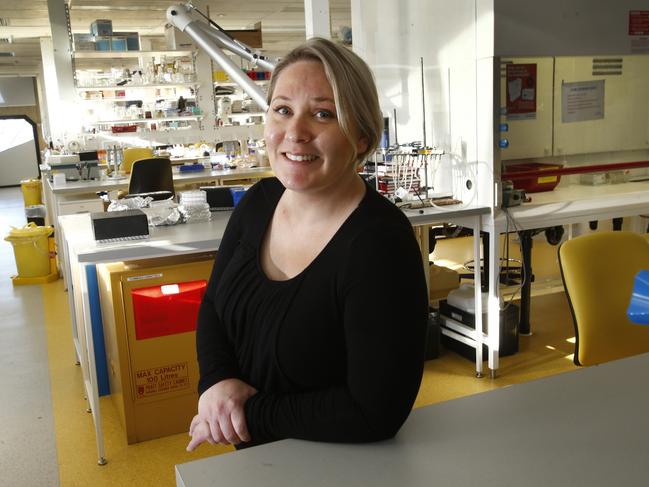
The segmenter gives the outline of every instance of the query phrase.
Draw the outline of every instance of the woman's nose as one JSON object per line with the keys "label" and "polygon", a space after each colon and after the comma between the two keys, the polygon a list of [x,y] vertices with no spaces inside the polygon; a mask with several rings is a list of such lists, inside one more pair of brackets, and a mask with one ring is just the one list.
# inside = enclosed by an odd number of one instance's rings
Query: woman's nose
{"label": "woman's nose", "polygon": [[285,134],[286,139],[290,142],[299,143],[304,143],[309,141],[312,137],[311,131],[307,122],[303,118],[299,116],[294,116],[288,123]]}

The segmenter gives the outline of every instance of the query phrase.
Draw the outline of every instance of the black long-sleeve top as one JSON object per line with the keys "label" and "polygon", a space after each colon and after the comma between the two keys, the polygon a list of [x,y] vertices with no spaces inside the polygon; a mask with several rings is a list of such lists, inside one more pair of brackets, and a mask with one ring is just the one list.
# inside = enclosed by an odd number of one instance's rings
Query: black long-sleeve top
{"label": "black long-sleeve top", "polygon": [[260,264],[260,245],[284,188],[276,178],[268,178],[250,188],[235,210],[227,226],[199,314],[197,329],[197,351],[200,371],[199,394],[225,378],[238,378],[259,390],[245,403],[245,417],[253,444],[288,438],[341,442],[360,442],[380,440],[394,436],[409,414],[419,388],[423,370],[425,329],[428,311],[426,285],[419,251],[410,223],[398,209],[368,185],[363,199],[322,251],[300,274],[286,281],[274,281],[267,278]]}

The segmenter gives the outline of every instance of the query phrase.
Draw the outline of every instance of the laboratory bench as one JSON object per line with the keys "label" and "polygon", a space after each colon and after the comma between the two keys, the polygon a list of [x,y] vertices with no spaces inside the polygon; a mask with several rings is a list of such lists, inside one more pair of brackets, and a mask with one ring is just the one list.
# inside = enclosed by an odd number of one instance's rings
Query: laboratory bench
{"label": "laboratory bench", "polygon": [[[58,184],[53,182],[47,177],[43,177],[43,191],[49,224],[56,225],[59,216],[79,213],[104,212],[103,201],[97,196],[97,192],[120,190],[128,190],[129,180],[127,176],[115,178],[108,178],[104,180],[88,180],[68,181]],[[243,179],[253,181],[273,175],[271,167],[256,167],[254,168],[245,168],[180,172],[176,170],[173,171],[174,186],[180,191],[183,186],[203,183],[223,184],[228,181]],[[65,248],[58,232],[54,232],[58,251],[59,270],[65,275],[63,271],[66,259]],[[64,278],[66,287],[68,280]]]}
{"label": "laboratory bench", "polygon": [[105,459],[99,400],[100,387],[106,387],[107,381],[102,323],[100,318],[101,312],[97,296],[96,264],[111,262],[127,262],[217,251],[231,212],[214,212],[210,222],[193,223],[150,228],[150,235],[147,239],[105,243],[99,243],[94,240],[89,213],[59,216],[59,232],[68,257],[64,271],[68,286],[68,302],[70,309],[73,342],[75,347],[75,358],[82,367],[85,393],[94,422],[98,453],[98,464],[105,464]]}
{"label": "laboratory bench", "polygon": [[[643,215],[649,215],[649,180],[597,186],[578,184],[561,184],[552,191],[530,194],[531,202],[497,211],[495,218],[483,220],[482,231],[489,233],[489,247],[485,251],[489,258],[488,278],[490,286],[489,295],[495,297],[499,283],[498,267],[500,260],[499,235],[508,232],[518,232],[520,238],[524,281],[521,288],[521,315],[519,325],[519,332],[525,334],[532,333],[529,321],[530,309],[532,268],[531,263],[533,230],[557,226],[568,226],[568,238],[576,237],[582,233],[581,225],[593,221],[607,220],[618,218],[633,217],[630,228],[639,233],[645,233],[647,225],[646,218],[639,218]],[[494,357],[494,366],[498,367],[497,357]]]}
{"label": "laboratory bench", "polygon": [[[255,167],[253,168],[245,168],[195,171],[181,172],[174,170],[173,175],[174,184],[181,186],[186,184],[190,184],[206,182],[220,182],[238,179],[258,179],[272,175],[272,169],[269,167]],[[89,180],[67,181],[61,184],[57,184],[46,178],[48,191],[56,195],[73,195],[84,194],[88,195],[93,194],[99,191],[108,191],[128,188],[129,176],[124,176],[113,179],[109,177],[103,180]]]}

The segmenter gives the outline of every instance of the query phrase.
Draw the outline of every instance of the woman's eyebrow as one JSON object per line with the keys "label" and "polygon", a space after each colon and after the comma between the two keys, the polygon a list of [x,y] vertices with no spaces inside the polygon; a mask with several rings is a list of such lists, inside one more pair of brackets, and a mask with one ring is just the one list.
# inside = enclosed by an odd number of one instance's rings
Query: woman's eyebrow
{"label": "woman's eyebrow", "polygon": [[[335,100],[333,98],[327,97],[314,97],[312,100],[319,103],[324,102],[329,102],[335,104]],[[290,101],[291,99],[292,98],[282,95],[278,95],[274,97],[273,97],[272,101],[279,100]]]}
{"label": "woman's eyebrow", "polygon": [[317,102],[328,102],[335,103],[334,99],[333,99],[329,97],[315,97],[313,100]]}

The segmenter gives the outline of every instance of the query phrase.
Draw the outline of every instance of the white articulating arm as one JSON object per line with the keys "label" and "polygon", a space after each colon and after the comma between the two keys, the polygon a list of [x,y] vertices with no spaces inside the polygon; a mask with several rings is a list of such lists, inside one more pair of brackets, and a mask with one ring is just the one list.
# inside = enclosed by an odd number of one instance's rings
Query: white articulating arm
{"label": "white articulating arm", "polygon": [[268,108],[265,94],[222,50],[226,50],[269,71],[273,70],[275,65],[273,61],[257,53],[252,52],[250,48],[243,43],[232,38],[212,21],[208,24],[192,19],[192,12],[196,12],[207,19],[203,14],[190,4],[179,4],[170,6],[167,10],[167,20],[175,27],[188,35],[240,86],[265,112]]}

